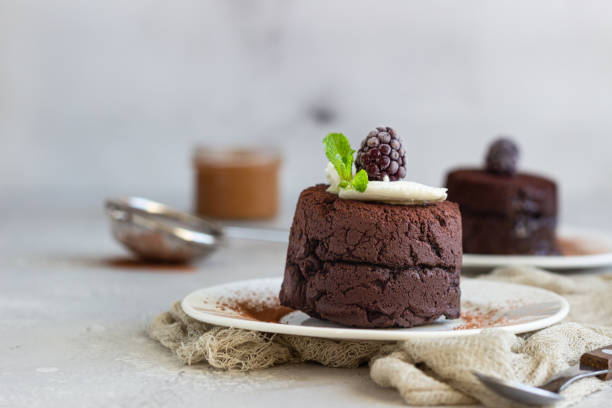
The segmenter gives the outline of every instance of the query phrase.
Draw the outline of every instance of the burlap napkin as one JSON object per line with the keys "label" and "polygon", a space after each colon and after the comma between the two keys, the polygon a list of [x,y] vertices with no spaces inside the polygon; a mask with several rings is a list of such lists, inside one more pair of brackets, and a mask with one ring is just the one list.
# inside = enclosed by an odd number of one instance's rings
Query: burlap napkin
{"label": "burlap napkin", "polygon": [[[150,335],[172,351],[186,364],[205,362],[220,369],[249,370],[269,367],[280,364],[313,361],[331,367],[356,367],[366,362],[370,363],[372,379],[382,387],[395,387],[409,405],[461,405],[481,403],[488,407],[518,406],[491,393],[474,378],[473,371],[537,385],[543,383],[554,374],[577,362],[581,354],[592,349],[612,344],[612,274],[592,275],[559,275],[532,268],[501,268],[479,278],[518,283],[545,288],[564,296],[571,305],[571,312],[563,323],[534,333],[518,336],[494,329],[486,330],[479,335],[436,340],[413,340],[394,343],[343,341],[285,335],[278,335],[214,326],[195,321],[184,314],[177,302],[170,310],[155,317],[150,329]],[[564,391],[565,400],[556,406],[564,407],[574,404],[587,395],[610,385],[595,378],[589,378],[575,383]]]}

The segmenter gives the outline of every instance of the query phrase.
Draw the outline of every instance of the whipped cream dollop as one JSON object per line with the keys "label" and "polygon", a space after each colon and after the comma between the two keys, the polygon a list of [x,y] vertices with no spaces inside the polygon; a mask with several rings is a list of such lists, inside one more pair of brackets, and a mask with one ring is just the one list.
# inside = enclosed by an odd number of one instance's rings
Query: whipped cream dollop
{"label": "whipped cream dollop", "polygon": [[325,172],[326,177],[330,186],[326,191],[336,194],[343,199],[348,199],[366,201],[374,201],[399,205],[405,205],[443,201],[447,199],[447,189],[433,187],[410,181],[400,180],[391,182],[387,179],[383,181],[369,181],[365,192],[359,192],[351,188],[342,188],[339,186],[340,178],[336,170],[332,164],[328,163]]}

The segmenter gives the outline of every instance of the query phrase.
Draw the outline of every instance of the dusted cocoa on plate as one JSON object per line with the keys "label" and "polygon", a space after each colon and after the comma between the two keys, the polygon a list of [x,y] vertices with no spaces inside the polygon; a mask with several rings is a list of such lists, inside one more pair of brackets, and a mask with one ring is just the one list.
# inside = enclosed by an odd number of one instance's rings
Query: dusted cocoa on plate
{"label": "dusted cocoa on plate", "polygon": [[430,323],[443,316],[450,320],[460,316],[461,219],[457,204],[445,200],[447,190],[402,180],[405,174],[405,151],[395,131],[386,126],[369,133],[357,155],[357,167],[353,169],[353,151],[343,134],[330,134],[324,140],[329,163],[326,172],[329,183],[308,188],[300,194],[290,234],[285,273],[280,295],[281,304],[304,312],[314,317],[349,326],[366,328],[409,327]]}

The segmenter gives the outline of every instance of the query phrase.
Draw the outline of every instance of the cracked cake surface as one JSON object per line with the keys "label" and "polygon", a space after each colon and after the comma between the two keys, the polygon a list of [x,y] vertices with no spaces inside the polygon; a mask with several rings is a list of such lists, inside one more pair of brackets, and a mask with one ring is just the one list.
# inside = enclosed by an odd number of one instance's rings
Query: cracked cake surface
{"label": "cracked cake surface", "polygon": [[457,204],[447,201],[418,205],[396,205],[340,199],[337,195],[326,192],[326,185],[317,185],[303,191],[298,202],[290,234],[284,280],[281,288],[280,299],[282,304],[303,311],[311,316],[354,327],[410,327],[431,322],[443,315],[449,318],[458,318],[460,311],[460,294],[459,281],[461,265],[461,218]]}

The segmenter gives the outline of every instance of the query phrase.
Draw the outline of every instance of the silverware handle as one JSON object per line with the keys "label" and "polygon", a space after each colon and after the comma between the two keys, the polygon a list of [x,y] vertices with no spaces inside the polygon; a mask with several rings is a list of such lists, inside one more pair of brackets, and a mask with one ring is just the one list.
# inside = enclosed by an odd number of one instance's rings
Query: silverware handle
{"label": "silverware handle", "polygon": [[570,385],[576,381],[585,378],[593,376],[597,376],[612,373],[612,369],[605,369],[607,370],[589,371],[585,370],[581,371],[577,374],[569,376],[565,376],[557,378],[539,387],[540,388],[553,392],[558,392],[562,391]]}

